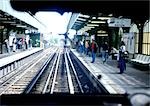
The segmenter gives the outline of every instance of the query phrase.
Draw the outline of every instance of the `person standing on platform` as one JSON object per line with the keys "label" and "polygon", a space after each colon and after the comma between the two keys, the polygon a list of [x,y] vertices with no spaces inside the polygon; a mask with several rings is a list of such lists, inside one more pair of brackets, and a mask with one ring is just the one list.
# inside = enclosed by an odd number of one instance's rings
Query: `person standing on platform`
{"label": "person standing on platform", "polygon": [[83,51],[84,53],[84,48],[83,41],[80,41],[80,53],[82,56]]}
{"label": "person standing on platform", "polygon": [[119,66],[120,70],[119,74],[121,74],[125,71],[123,70],[127,70],[126,69],[125,56],[124,55],[126,51],[125,43],[122,41],[121,40],[121,45],[119,51]]}
{"label": "person standing on platform", "polygon": [[13,48],[13,52],[16,52],[16,39],[14,37],[12,42]]}
{"label": "person standing on platform", "polygon": [[89,49],[89,42],[87,40],[85,43],[86,53],[86,55],[88,55]]}
{"label": "person standing on platform", "polygon": [[103,63],[106,62],[106,61],[108,57],[108,45],[106,41],[102,46],[102,57]]}
{"label": "person standing on platform", "polygon": [[94,63],[95,61],[96,54],[98,46],[97,45],[97,44],[93,38],[92,40],[91,48],[92,56],[92,62],[90,63]]}
{"label": "person standing on platform", "polygon": [[7,53],[11,53],[10,52],[9,42],[8,39],[5,39],[5,43],[7,51]]}

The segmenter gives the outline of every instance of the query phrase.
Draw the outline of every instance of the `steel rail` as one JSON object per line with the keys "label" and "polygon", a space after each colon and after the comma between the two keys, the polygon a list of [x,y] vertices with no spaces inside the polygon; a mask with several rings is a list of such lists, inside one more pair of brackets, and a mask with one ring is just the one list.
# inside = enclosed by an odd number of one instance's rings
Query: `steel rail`
{"label": "steel rail", "polygon": [[40,61],[44,58],[43,57],[45,57],[45,54],[44,56],[40,58],[40,59],[33,64],[31,65],[33,66],[31,66],[19,76],[17,76],[18,78],[11,83],[8,87],[1,92],[0,91],[0,95],[1,95],[7,90],[20,79],[33,67]]}
{"label": "steel rail", "polygon": [[51,89],[50,94],[53,94],[54,90],[55,82],[57,74],[58,69],[59,65],[58,67],[60,58],[60,52],[59,52],[57,61],[55,71],[53,80]]}
{"label": "steel rail", "polygon": [[35,76],[31,82],[25,90],[24,93],[30,93],[32,89],[36,83],[39,78],[42,74],[46,68],[48,64],[51,60],[52,58],[55,54],[54,52],[53,54],[51,54],[47,60],[46,60],[41,68],[38,72],[36,76]]}
{"label": "steel rail", "polygon": [[50,79],[52,75],[52,73],[54,69],[55,65],[57,61],[58,53],[56,53],[55,59],[52,66],[51,70],[49,72],[48,78],[46,79],[46,83],[42,92],[42,94],[45,94],[46,91],[49,83],[50,81]]}
{"label": "steel rail", "polygon": [[77,74],[75,70],[74,66],[70,57],[69,53],[67,51],[67,55],[72,69],[76,79],[78,84],[82,94],[83,92],[84,94],[84,92],[82,88],[81,82],[80,82]]}
{"label": "steel rail", "polygon": [[67,58],[66,53],[65,51],[65,58],[66,66],[67,74],[68,82],[69,86],[70,94],[74,94],[74,88],[71,76],[70,72]]}
{"label": "steel rail", "polygon": [[[37,56],[37,57],[32,60],[32,62],[30,62],[30,64],[28,63],[23,64],[22,66],[17,69],[18,71],[17,71],[15,70],[10,73],[11,74],[12,74],[10,77],[5,80],[6,81],[1,82],[0,87],[1,89],[3,85],[4,86],[6,84],[12,79],[20,73],[23,71],[21,70],[20,72],[19,70],[23,68],[24,67],[30,67],[31,66],[31,63],[32,65],[34,61],[35,61],[45,53],[41,53],[41,54]],[[1,77],[0,79],[1,81]]]}

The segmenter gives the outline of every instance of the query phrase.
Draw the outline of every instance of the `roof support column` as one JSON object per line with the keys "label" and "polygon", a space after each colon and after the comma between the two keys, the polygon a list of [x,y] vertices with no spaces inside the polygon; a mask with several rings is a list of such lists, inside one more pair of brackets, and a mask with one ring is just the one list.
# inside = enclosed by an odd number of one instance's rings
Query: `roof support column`
{"label": "roof support column", "polygon": [[138,53],[141,54],[142,54],[142,49],[143,37],[143,31],[144,23],[139,24],[137,25],[139,30],[139,39],[138,43],[139,41],[138,48]]}
{"label": "roof support column", "polygon": [[2,50],[3,40],[3,29],[0,29],[0,54],[2,54]]}

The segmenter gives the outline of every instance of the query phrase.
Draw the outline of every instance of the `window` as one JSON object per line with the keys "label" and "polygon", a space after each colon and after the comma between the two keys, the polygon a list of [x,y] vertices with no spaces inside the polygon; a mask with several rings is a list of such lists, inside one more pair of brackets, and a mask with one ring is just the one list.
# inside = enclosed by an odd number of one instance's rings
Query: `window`
{"label": "window", "polygon": [[135,33],[135,53],[138,53],[138,49],[139,37],[139,33]]}

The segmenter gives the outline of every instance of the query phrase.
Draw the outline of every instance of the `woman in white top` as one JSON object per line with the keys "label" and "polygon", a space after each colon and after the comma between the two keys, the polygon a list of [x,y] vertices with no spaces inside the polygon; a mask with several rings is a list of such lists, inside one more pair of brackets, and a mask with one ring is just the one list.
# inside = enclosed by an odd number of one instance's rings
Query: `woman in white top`
{"label": "woman in white top", "polygon": [[120,73],[121,75],[124,71],[125,69],[126,71],[126,66],[125,59],[124,55],[126,50],[125,44],[122,40],[121,43],[121,45],[119,51],[119,61]]}

